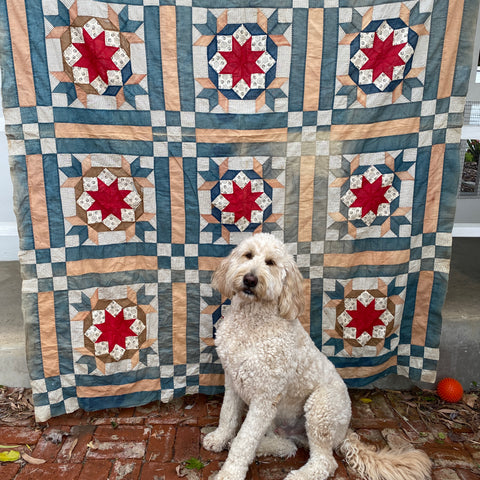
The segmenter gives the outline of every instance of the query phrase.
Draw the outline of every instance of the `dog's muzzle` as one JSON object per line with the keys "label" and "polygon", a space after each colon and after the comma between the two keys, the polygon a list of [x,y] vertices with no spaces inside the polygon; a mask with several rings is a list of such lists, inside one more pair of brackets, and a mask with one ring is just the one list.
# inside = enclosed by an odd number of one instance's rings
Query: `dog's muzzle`
{"label": "dog's muzzle", "polygon": [[243,282],[244,286],[243,292],[248,295],[254,295],[253,289],[257,286],[258,282],[258,277],[250,273],[246,274],[243,278]]}

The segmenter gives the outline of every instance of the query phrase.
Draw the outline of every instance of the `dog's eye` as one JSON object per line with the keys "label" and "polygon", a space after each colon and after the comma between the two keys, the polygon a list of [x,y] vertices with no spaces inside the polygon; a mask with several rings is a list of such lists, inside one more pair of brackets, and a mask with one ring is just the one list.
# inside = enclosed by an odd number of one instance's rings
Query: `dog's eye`
{"label": "dog's eye", "polygon": [[253,258],[253,254],[251,252],[247,252],[244,256],[245,256],[245,258],[249,259],[249,260]]}
{"label": "dog's eye", "polygon": [[269,266],[274,266],[276,265],[274,261],[275,260],[269,259],[267,259],[265,263]]}

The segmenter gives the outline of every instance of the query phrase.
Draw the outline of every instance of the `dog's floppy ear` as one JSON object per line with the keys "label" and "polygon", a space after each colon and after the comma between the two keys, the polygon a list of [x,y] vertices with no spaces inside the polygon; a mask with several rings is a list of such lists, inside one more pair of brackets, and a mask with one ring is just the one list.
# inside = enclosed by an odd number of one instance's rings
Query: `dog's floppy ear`
{"label": "dog's floppy ear", "polygon": [[305,307],[305,303],[303,287],[303,278],[296,264],[292,258],[286,265],[286,276],[284,280],[283,288],[279,300],[279,313],[281,317],[291,320],[298,318],[302,314]]}
{"label": "dog's floppy ear", "polygon": [[224,297],[230,298],[233,296],[234,292],[231,286],[231,282],[227,281],[227,274],[229,267],[233,254],[233,252],[223,259],[215,271],[212,278],[212,287],[220,292]]}

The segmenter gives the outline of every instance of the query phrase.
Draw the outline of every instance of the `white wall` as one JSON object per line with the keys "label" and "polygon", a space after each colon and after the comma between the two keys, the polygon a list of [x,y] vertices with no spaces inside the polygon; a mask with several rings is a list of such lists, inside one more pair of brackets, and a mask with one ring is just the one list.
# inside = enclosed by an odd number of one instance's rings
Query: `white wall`
{"label": "white wall", "polygon": [[[5,134],[5,124],[3,116],[3,112],[1,106],[1,94],[0,97],[0,261],[18,260],[18,236],[16,224],[16,220],[13,209],[13,199],[12,185],[9,168],[8,157],[7,142]],[[0,78],[0,88],[1,86],[1,76]]]}
{"label": "white wall", "polygon": [[[480,237],[480,196],[475,198],[462,197],[457,199],[455,220],[453,232],[453,235],[459,237]],[[472,68],[467,97],[467,101],[476,102],[480,102],[480,82],[477,82],[478,76],[478,68],[477,64],[480,48],[480,13],[477,22],[476,34],[472,64]],[[466,124],[462,129],[462,139],[480,139],[480,125],[476,125]]]}

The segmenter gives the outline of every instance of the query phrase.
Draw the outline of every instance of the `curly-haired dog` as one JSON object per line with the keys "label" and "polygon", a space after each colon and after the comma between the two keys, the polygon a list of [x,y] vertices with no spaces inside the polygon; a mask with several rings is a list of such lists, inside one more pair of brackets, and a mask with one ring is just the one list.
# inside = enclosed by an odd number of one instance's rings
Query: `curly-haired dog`
{"label": "curly-haired dog", "polygon": [[[294,455],[298,445],[309,446],[310,459],[301,469],[288,473],[287,480],[301,479],[324,480],[335,472],[337,464],[332,451],[338,451],[358,474],[371,480],[423,480],[430,477],[431,462],[423,452],[415,450],[400,451],[384,450],[377,452],[361,443],[358,437],[349,429],[351,406],[346,386],[332,364],[317,348],[298,320],[304,305],[301,275],[294,261],[280,241],[270,234],[258,234],[242,242],[220,265],[213,277],[213,286],[233,302],[217,330],[216,348],[225,371],[225,395],[218,428],[204,437],[203,444],[206,449],[219,452],[231,442],[227,459],[215,480],[243,480],[256,454],[286,457]],[[249,406],[246,418],[239,430],[244,404]]]}

